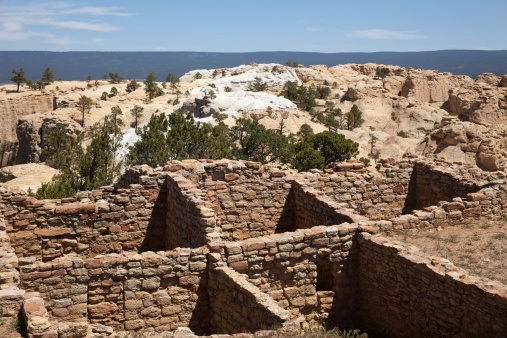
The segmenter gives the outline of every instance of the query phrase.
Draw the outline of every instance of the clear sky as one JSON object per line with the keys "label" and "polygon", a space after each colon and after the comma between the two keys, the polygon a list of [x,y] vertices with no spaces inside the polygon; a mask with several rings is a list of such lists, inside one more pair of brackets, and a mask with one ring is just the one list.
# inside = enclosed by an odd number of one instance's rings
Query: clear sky
{"label": "clear sky", "polygon": [[189,0],[55,1],[38,1],[0,0],[0,50],[95,51],[195,51],[228,52],[280,51],[341,52],[420,51],[451,49],[464,49],[507,50],[507,0],[312,0],[269,0],[246,1],[242,0]]}

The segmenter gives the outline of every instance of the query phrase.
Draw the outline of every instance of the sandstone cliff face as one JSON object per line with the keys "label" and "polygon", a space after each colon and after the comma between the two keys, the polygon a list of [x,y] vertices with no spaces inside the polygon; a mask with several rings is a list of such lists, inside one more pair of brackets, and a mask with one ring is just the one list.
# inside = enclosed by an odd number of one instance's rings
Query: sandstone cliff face
{"label": "sandstone cliff face", "polygon": [[41,145],[51,132],[56,129],[57,125],[61,125],[66,131],[67,135],[71,137],[77,137],[84,129],[76,122],[69,117],[61,115],[54,116],[51,114],[44,113],[42,114],[35,114],[25,116],[19,119],[16,131],[19,142],[19,146],[16,157],[16,164],[36,163],[40,162],[41,150]]}
{"label": "sandstone cliff face", "polygon": [[19,118],[25,115],[50,111],[54,110],[54,103],[55,99],[53,95],[35,92],[19,93],[0,94],[0,167],[11,165],[15,163],[16,155],[19,143],[17,138],[16,129]]}
{"label": "sandstone cliff face", "polygon": [[507,117],[506,113],[507,107],[507,88],[494,86],[488,84],[484,82],[477,82],[471,85],[455,88],[450,91],[449,98],[449,111],[453,114],[459,115],[460,119],[483,125],[507,123]]}
{"label": "sandstone cliff face", "polygon": [[507,169],[507,126],[502,124],[488,127],[473,123],[460,121],[455,117],[449,117],[443,119],[442,123],[443,127],[436,130],[426,137],[417,147],[416,152],[429,158],[441,158],[453,162],[460,162],[473,165],[476,165],[482,169],[492,171]]}

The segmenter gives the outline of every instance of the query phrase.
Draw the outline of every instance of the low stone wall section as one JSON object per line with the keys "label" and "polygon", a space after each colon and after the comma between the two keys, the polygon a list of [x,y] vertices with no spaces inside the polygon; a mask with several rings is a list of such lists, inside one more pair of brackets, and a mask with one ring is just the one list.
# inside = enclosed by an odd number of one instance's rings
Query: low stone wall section
{"label": "low stone wall section", "polygon": [[415,247],[388,240],[382,237],[362,233],[358,235],[359,251],[359,314],[363,327],[384,336],[399,337],[503,337],[507,331],[507,286],[487,279],[468,276],[467,272],[444,259],[428,257]]}
{"label": "low stone wall section", "polygon": [[130,253],[114,254],[85,259],[74,257],[61,257],[48,262],[33,261],[28,263],[28,258],[23,258],[24,262],[21,266],[21,287],[28,291],[39,292],[51,319],[63,322],[85,318],[92,324],[103,324],[119,330],[171,331],[175,330],[179,327],[190,327],[195,333],[204,334],[209,331],[209,305],[207,291],[207,248],[185,249],[163,252],[145,252],[141,254]]}
{"label": "low stone wall section", "polygon": [[19,193],[5,192],[1,195],[0,206],[5,218],[6,230],[10,237],[11,244],[19,257],[35,257],[39,260],[47,261],[70,253],[92,257],[100,254],[117,253],[124,251],[160,250],[164,248],[164,236],[166,209],[166,189],[162,186],[167,172],[162,172],[140,177],[143,184],[132,184],[129,189],[115,189],[110,186],[95,190],[79,192],[72,198],[53,200],[39,200]]}

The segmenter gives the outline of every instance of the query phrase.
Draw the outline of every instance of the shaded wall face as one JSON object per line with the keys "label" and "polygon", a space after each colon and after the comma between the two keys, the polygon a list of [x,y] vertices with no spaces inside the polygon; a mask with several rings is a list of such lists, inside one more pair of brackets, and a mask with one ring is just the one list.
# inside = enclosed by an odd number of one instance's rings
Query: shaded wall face
{"label": "shaded wall face", "polygon": [[417,209],[421,210],[429,206],[436,205],[441,201],[451,201],[455,197],[466,197],[467,194],[476,192],[481,189],[473,180],[465,180],[454,172],[429,164],[417,162],[414,167],[413,177],[411,181],[410,197],[412,200],[413,208],[406,212]]}

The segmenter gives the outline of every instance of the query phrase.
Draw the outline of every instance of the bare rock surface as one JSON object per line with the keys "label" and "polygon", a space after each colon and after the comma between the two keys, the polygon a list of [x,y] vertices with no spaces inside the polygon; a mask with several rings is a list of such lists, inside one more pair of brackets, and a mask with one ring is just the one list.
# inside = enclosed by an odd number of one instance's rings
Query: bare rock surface
{"label": "bare rock surface", "polygon": [[0,93],[0,167],[11,165],[15,163],[16,156],[19,143],[17,138],[16,129],[19,118],[30,114],[47,112],[53,110],[54,98],[53,94],[47,94],[36,92],[29,92],[27,93]]}
{"label": "bare rock surface", "polygon": [[29,188],[34,192],[44,183],[50,182],[53,176],[59,173],[59,170],[50,167],[44,164],[38,163],[31,163],[27,164],[22,164],[0,168],[0,186],[9,189],[19,189],[27,192]]}

